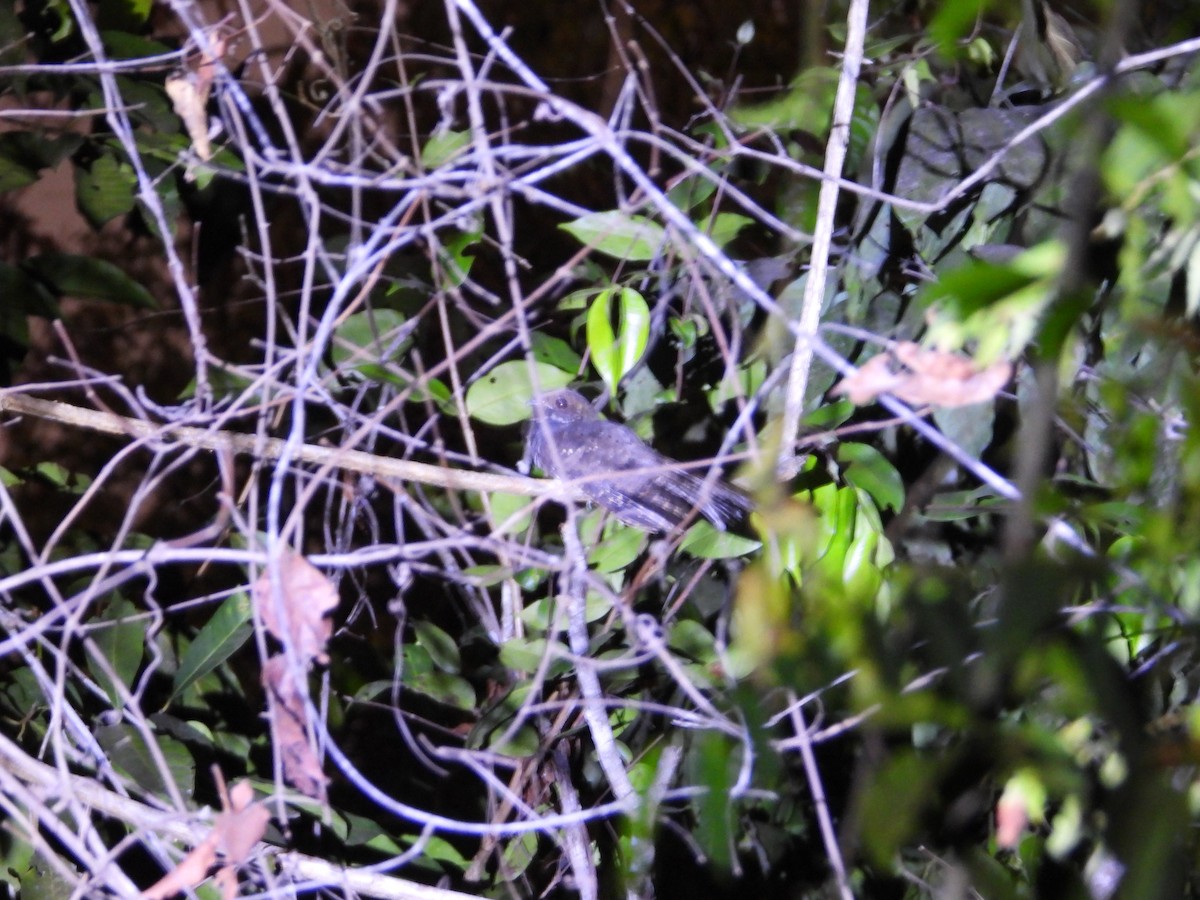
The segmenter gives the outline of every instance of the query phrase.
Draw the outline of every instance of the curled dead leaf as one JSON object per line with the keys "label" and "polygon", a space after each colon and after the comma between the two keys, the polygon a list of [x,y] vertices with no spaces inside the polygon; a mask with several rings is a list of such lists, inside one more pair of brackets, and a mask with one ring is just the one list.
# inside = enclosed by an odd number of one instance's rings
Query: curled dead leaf
{"label": "curled dead leaf", "polygon": [[183,122],[197,156],[204,161],[211,160],[213,153],[209,136],[210,130],[207,106],[217,71],[216,61],[227,52],[227,42],[217,29],[209,35],[210,52],[202,51],[194,68],[182,68],[175,71],[166,79],[165,90],[172,103],[174,110]]}
{"label": "curled dead leaf", "polygon": [[210,160],[213,154],[209,134],[209,125],[206,105],[208,96],[197,87],[195,75],[180,71],[166,78],[165,90],[172,103],[175,112],[183,122],[197,156],[204,161]]}
{"label": "curled dead leaf", "polygon": [[298,680],[294,669],[283,655],[276,655],[267,660],[263,667],[262,680],[269,693],[268,711],[271,734],[282,765],[285,780],[303,794],[323,802],[328,779],[322,771],[320,763],[309,741],[307,706],[305,702],[307,686]]}
{"label": "curled dead leaf", "polygon": [[290,648],[308,664],[315,660],[323,664],[329,662],[324,648],[333,631],[329,615],[339,603],[338,594],[329,579],[302,557],[289,551],[281,555],[276,570],[279,576],[278,596],[273,590],[272,567],[265,569],[256,581],[252,590],[253,601],[266,627],[281,643]]}
{"label": "curled dead leaf", "polygon": [[219,868],[213,879],[226,900],[233,900],[237,895],[237,869],[248,860],[255,845],[262,839],[271,815],[262,803],[253,801],[253,787],[246,781],[238,782],[227,795],[219,769],[216,773],[224,810],[217,817],[212,830],[176,867],[142,894],[143,900],[164,900],[198,885],[209,877],[214,868]]}
{"label": "curled dead leaf", "polygon": [[970,358],[960,354],[924,348],[913,342],[900,342],[866,362],[853,374],[845,378],[834,387],[833,394],[845,394],[856,405],[868,404],[881,394],[890,394],[911,405],[949,408],[984,402],[994,397],[1012,377],[1012,365],[1004,359],[980,370]]}

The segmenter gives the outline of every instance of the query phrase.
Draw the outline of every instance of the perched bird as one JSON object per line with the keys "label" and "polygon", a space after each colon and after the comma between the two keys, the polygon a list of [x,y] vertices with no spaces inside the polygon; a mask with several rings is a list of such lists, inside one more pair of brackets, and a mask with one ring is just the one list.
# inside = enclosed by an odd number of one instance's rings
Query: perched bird
{"label": "perched bird", "polygon": [[644,443],[629,427],[606,419],[580,394],[567,388],[543,394],[533,401],[534,415],[529,434],[529,451],[534,464],[553,477],[573,482],[586,497],[614,513],[621,522],[647,530],[661,532],[671,531],[698,511],[717,528],[723,530],[745,518],[752,506],[750,498],[720,480],[702,478],[683,469],[680,463],[663,456]]}

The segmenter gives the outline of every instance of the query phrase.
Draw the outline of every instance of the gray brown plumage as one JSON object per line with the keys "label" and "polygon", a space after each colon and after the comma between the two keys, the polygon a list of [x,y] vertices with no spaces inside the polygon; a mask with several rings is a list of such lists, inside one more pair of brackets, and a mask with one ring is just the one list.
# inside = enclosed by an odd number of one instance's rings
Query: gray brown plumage
{"label": "gray brown plumage", "polygon": [[534,418],[528,435],[531,460],[548,475],[573,482],[586,497],[614,513],[622,522],[652,531],[669,532],[698,512],[721,531],[744,519],[751,508],[750,498],[720,480],[705,479],[682,469],[681,464],[656,452],[626,426],[606,419],[579,393],[566,389],[546,393],[534,400]]}

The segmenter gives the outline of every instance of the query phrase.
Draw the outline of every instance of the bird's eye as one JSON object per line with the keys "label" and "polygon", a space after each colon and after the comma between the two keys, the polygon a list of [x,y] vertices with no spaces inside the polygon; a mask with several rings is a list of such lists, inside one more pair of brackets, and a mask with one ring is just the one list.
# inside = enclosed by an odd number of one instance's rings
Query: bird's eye
{"label": "bird's eye", "polygon": [[561,410],[565,410],[568,406],[568,402],[566,397],[558,397],[555,401],[555,405],[557,409]]}

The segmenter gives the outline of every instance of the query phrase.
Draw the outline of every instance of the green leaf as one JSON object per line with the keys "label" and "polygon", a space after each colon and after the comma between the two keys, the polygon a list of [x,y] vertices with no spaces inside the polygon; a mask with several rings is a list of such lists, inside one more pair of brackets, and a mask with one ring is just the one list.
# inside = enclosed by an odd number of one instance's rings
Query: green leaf
{"label": "green leaf", "polygon": [[368,310],[348,316],[337,327],[330,355],[337,369],[344,371],[348,370],[366,374],[364,370],[370,366],[375,373],[380,361],[394,361],[403,358],[413,343],[411,327],[406,328],[406,317],[398,311],[384,308]]}
{"label": "green leaf", "polygon": [[606,537],[588,548],[587,555],[589,566],[600,573],[610,573],[619,571],[627,567],[640,555],[645,544],[646,534],[638,529],[618,524]]}
{"label": "green leaf", "polygon": [[551,365],[561,370],[578,372],[582,364],[582,358],[566,341],[542,332],[534,332],[531,336],[531,348],[533,357],[537,362]]}
{"label": "green leaf", "polygon": [[214,670],[231,656],[249,639],[253,632],[251,621],[251,605],[249,597],[244,591],[226,598],[184,653],[174,679],[172,696],[177,697],[194,683]]}
{"label": "green leaf", "polygon": [[532,673],[537,671],[550,645],[553,648],[555,658],[549,665],[549,672],[556,675],[565,673],[570,667],[567,661],[569,654],[566,647],[557,641],[550,644],[542,638],[512,638],[499,646],[499,659],[503,665],[516,672]]}
{"label": "green leaf", "polygon": [[[150,130],[141,130],[137,135],[139,146],[143,135],[155,134],[176,136],[180,121],[169,98],[161,84],[119,75],[118,80],[119,94],[129,107],[131,116],[135,123],[148,126]],[[106,153],[121,154],[115,143],[106,148]]]}
{"label": "green leaf", "polygon": [[593,365],[611,391],[615,392],[620,380],[633,369],[642,357],[648,342],[650,326],[650,310],[642,295],[630,287],[616,290],[615,304],[618,326],[614,333],[612,322],[614,311],[614,289],[605,290],[592,303],[587,314],[586,334]]}
{"label": "green leaf", "polygon": [[977,23],[985,4],[973,3],[945,2],[935,7],[936,11],[929,23],[928,32],[942,55],[949,58],[957,57],[959,50],[959,43]]}
{"label": "green leaf", "polygon": [[[109,57],[125,60],[143,59],[149,57],[159,57],[172,52],[173,48],[159,41],[153,40],[122,30],[106,30],[101,33],[102,40]],[[137,7],[136,13],[143,22],[151,5],[151,0],[128,0],[128,5]],[[109,7],[108,2],[102,7]]]}
{"label": "green leaf", "polygon": [[700,520],[690,528],[680,545],[680,550],[698,558],[711,559],[725,559],[743,556],[761,547],[761,541],[718,530],[705,520]]}
{"label": "green leaf", "polygon": [[468,229],[460,232],[446,240],[438,249],[438,258],[440,265],[441,284],[443,288],[455,288],[461,286],[467,279],[475,259],[474,250],[483,234],[483,224],[478,222]]}
{"label": "green leaf", "polygon": [[739,107],[732,110],[730,118],[739,126],[749,129],[763,128],[778,131],[797,128],[816,133],[824,133],[829,122],[838,80],[837,70],[829,67],[817,67],[806,71],[796,78],[788,91],[764,103]]}
{"label": "green leaf", "polygon": [[49,253],[30,258],[23,265],[27,270],[31,270],[53,289],[57,295],[94,299],[122,303],[144,309],[157,309],[157,303],[146,288],[109,262],[84,256],[69,254]]}
{"label": "green leaf", "polygon": [[732,213],[719,213],[714,217],[709,228],[709,233],[714,242],[720,247],[724,247],[737,236],[741,229],[755,222],[752,218],[744,215]]}
{"label": "green leaf", "polygon": [[145,25],[152,5],[152,0],[107,0],[99,5],[97,21],[99,27],[106,30],[103,34],[107,41],[114,28],[123,31],[134,31]]}
{"label": "green leaf", "polygon": [[77,149],[84,139],[81,135],[72,134],[49,138],[30,131],[13,131],[0,134],[0,192],[6,191],[25,186],[37,180],[42,169],[53,168]]}
{"label": "green leaf", "polygon": [[448,130],[434,133],[427,142],[422,150],[420,162],[422,167],[427,170],[435,169],[448,162],[471,144],[470,132]]}
{"label": "green leaf", "polygon": [[715,179],[702,177],[698,175],[690,175],[669,189],[667,196],[673,205],[684,210],[692,209],[715,193],[717,185]]}
{"label": "green leaf", "polygon": [[[529,526],[532,519],[532,500],[529,496],[497,492],[487,494],[490,508],[493,533],[503,524],[508,523],[505,528],[505,533],[510,534],[520,532]],[[514,516],[518,517],[512,522],[507,521]]]}
{"label": "green leaf", "polygon": [[[876,562],[876,551],[882,539],[880,532],[867,527],[857,527],[854,539],[847,549],[842,576],[842,580],[847,596],[868,600],[876,595],[882,581],[882,576]],[[866,517],[860,517],[857,524],[861,526]]]}
{"label": "green leaf", "polygon": [[850,484],[865,491],[874,501],[879,508],[888,508],[898,512],[903,505],[905,494],[903,480],[899,473],[887,458],[871,445],[857,443],[845,443],[838,446],[838,459],[844,466],[843,476]]}
{"label": "green leaf", "polygon": [[470,683],[461,677],[446,672],[432,671],[411,680],[406,680],[406,687],[451,707],[462,710],[475,711],[477,704],[477,698],[475,690]]}
{"label": "green leaf", "polygon": [[1005,264],[977,261],[941,274],[938,281],[923,292],[924,299],[933,308],[926,341],[941,350],[958,350],[971,341],[977,345],[973,357],[978,367],[985,367],[1000,359],[1014,359],[1037,335],[1048,305],[1056,294],[1056,284],[1065,262],[1065,246],[1057,242],[1048,242],[1025,251]]}
{"label": "green leaf", "polygon": [[669,647],[692,660],[703,663],[709,663],[717,660],[716,640],[711,631],[698,622],[687,619],[681,619],[671,625],[668,640]]}
{"label": "green leaf", "polygon": [[[0,4],[0,66],[16,66],[25,63],[26,43],[28,36],[28,31],[17,12],[14,3]],[[16,78],[9,83],[20,83]]]}
{"label": "green leaf", "polygon": [[97,728],[95,734],[109,761],[142,789],[161,796],[168,784],[163,778],[170,778],[185,798],[190,798],[194,790],[195,764],[190,753],[182,743],[166,736],[159,736],[155,739],[168,771],[163,773],[141,731],[124,722]]}
{"label": "green leaf", "polygon": [[690,351],[695,347],[699,334],[699,327],[696,317],[690,317],[685,319],[672,316],[668,320],[668,326],[682,348]]}
{"label": "green leaf", "polygon": [[546,391],[568,386],[574,378],[574,374],[547,364],[515,360],[501,364],[470,385],[466,394],[466,404],[469,415],[485,423],[495,425],[509,425],[528,419],[531,414],[530,402],[535,394],[530,372],[534,369],[541,390]]}
{"label": "green leaf", "polygon": [[27,347],[29,342],[27,316],[37,316],[48,318],[57,318],[59,313],[54,297],[45,286],[19,267],[0,262],[0,311],[0,335],[21,347]]}
{"label": "green leaf", "polygon": [[94,226],[98,227],[119,216],[129,213],[135,207],[137,183],[134,171],[128,164],[119,161],[113,153],[105,153],[95,160],[90,169],[76,168],[76,201],[80,210]]}
{"label": "green leaf", "polygon": [[475,710],[477,700],[474,688],[464,679],[456,675],[437,670],[432,657],[423,645],[405,645],[404,657],[403,685],[408,690],[412,690],[457,709]]}
{"label": "green leaf", "polygon": [[461,670],[461,661],[457,644],[445,631],[433,624],[422,620],[414,621],[413,626],[417,641],[428,653],[433,663],[444,672],[457,673]]}
{"label": "green leaf", "polygon": [[539,839],[537,834],[531,831],[519,834],[508,840],[504,847],[502,855],[503,859],[502,866],[507,878],[516,879],[527,869],[536,857]]}
{"label": "green leaf", "polygon": [[643,216],[626,214],[619,211],[608,211],[589,214],[558,226],[571,234],[582,243],[614,258],[635,261],[645,261],[655,258],[666,239],[666,233],[662,226]]}
{"label": "green leaf", "polygon": [[[92,640],[103,656],[116,678],[127,692],[131,689],[144,655],[146,631],[146,625],[137,608],[129,600],[122,598],[114,601],[92,624],[97,627],[91,633]],[[88,665],[96,680],[104,689],[115,709],[121,709],[126,702],[121,691],[106,671],[93,660]]]}

